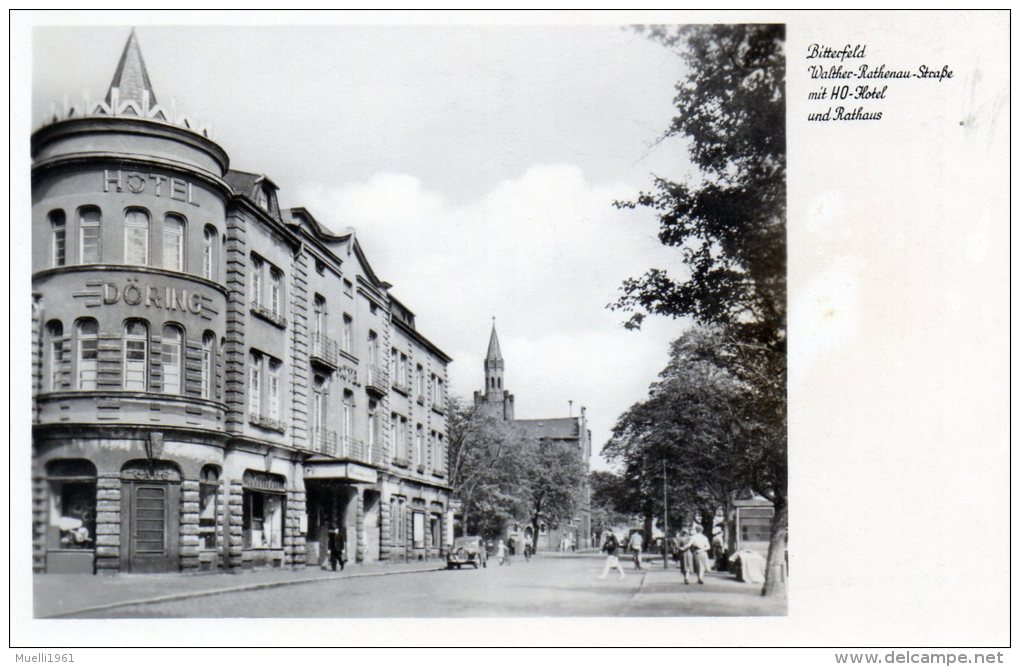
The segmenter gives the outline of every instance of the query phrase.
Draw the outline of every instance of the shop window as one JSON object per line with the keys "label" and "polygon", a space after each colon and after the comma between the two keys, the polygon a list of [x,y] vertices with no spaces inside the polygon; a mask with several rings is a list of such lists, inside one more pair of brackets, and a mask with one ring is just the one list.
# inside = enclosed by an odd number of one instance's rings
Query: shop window
{"label": "shop window", "polygon": [[412,517],[412,530],[413,548],[425,548],[425,512],[413,512]]}
{"label": "shop window", "polygon": [[79,263],[84,264],[99,263],[101,258],[101,214],[99,208],[90,206],[79,209]]}
{"label": "shop window", "polygon": [[201,470],[199,490],[199,532],[201,548],[213,551],[216,547],[216,509],[218,504],[220,480],[220,472],[218,467],[213,465],[206,465]]}
{"label": "shop window", "polygon": [[76,366],[77,376],[76,386],[80,390],[92,390],[96,389],[98,366],[98,324],[96,320],[91,318],[85,318],[78,321],[76,326],[77,350],[77,362]]}
{"label": "shop window", "polygon": [[162,364],[163,392],[170,394],[180,394],[182,386],[182,343],[184,338],[183,331],[176,325],[165,325],[162,332]]}
{"label": "shop window", "polygon": [[203,239],[203,245],[202,276],[207,279],[216,280],[215,261],[214,251],[217,234],[215,227],[207,225],[204,230]]}
{"label": "shop window", "polygon": [[245,548],[268,548],[277,549],[282,548],[283,540],[283,495],[249,490],[243,490],[243,523],[242,528]]}
{"label": "shop window", "polygon": [[142,266],[148,265],[149,249],[149,216],[147,212],[141,209],[128,209],[125,214],[124,233],[124,260],[126,264]]}
{"label": "shop window", "polygon": [[185,226],[185,219],[175,214],[167,214],[164,220],[163,231],[163,268],[180,272],[184,270]]}
{"label": "shop window", "polygon": [[53,266],[64,266],[66,263],[66,217],[63,210],[54,210],[49,213],[49,220],[51,225],[52,241],[52,262]]}
{"label": "shop window", "polygon": [[202,398],[208,399],[212,398],[214,379],[214,369],[215,365],[214,360],[215,335],[210,331],[206,331],[203,337],[202,343],[201,370],[201,394]]}
{"label": "shop window", "polygon": [[63,349],[63,328],[61,322],[54,320],[47,324],[46,329],[49,353],[47,379],[47,388],[52,391],[60,390],[62,383]]}
{"label": "shop window", "polygon": [[47,466],[47,482],[49,487],[48,532],[47,547],[51,549],[72,550],[92,550],[95,545],[96,494],[96,469],[89,461],[77,460],[51,461]]}
{"label": "shop window", "polygon": [[147,387],[148,339],[148,327],[144,321],[135,319],[126,321],[124,333],[124,380],[123,385],[125,390],[145,391]]}

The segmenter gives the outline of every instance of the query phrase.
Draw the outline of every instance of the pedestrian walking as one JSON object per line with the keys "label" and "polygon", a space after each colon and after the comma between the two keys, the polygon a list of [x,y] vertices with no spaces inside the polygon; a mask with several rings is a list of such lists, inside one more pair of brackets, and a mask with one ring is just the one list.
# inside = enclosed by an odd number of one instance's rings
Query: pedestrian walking
{"label": "pedestrian walking", "polygon": [[692,538],[688,529],[684,528],[681,533],[679,538],[678,545],[679,566],[683,574],[685,584],[689,584],[689,577],[693,570],[693,556],[691,549]]}
{"label": "pedestrian walking", "polygon": [[643,538],[640,531],[636,531],[631,534],[629,541],[629,547],[633,554],[634,564],[636,570],[642,570],[641,554],[643,543]]}
{"label": "pedestrian walking", "polygon": [[530,561],[533,549],[533,542],[532,538],[530,534],[526,534],[524,538],[524,554],[526,561]]}
{"label": "pedestrian walking", "polygon": [[713,564],[713,569],[717,571],[725,571],[727,563],[727,547],[723,528],[717,525],[713,532],[712,546]]}
{"label": "pedestrian walking", "polygon": [[338,563],[342,572],[345,564],[344,551],[346,544],[346,537],[343,529],[338,526],[332,529],[328,535],[328,545],[330,560],[330,564],[333,571],[337,570]]}
{"label": "pedestrian walking", "polygon": [[503,565],[507,558],[507,548],[503,540],[501,538],[498,542],[496,552],[497,563],[501,566]]}
{"label": "pedestrian walking", "polygon": [[603,541],[602,551],[607,554],[604,569],[599,579],[605,579],[611,568],[618,570],[620,579],[624,578],[625,574],[619,560],[618,553],[620,546],[614,534],[609,532]]}
{"label": "pedestrian walking", "polygon": [[711,546],[708,539],[703,533],[701,525],[695,525],[694,530],[694,534],[691,538],[691,549],[693,556],[695,572],[696,572],[699,584],[704,584],[703,575],[708,569],[708,556]]}

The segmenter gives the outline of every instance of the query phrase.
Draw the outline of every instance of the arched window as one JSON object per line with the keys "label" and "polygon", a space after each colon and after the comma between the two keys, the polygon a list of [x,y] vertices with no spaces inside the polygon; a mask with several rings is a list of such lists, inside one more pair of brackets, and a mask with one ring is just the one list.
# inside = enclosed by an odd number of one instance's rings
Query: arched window
{"label": "arched window", "polygon": [[177,325],[165,325],[162,332],[162,352],[161,356],[162,364],[163,392],[171,394],[180,394],[182,389],[182,343],[184,338],[182,330]]}
{"label": "arched window", "polygon": [[52,241],[52,262],[53,266],[64,266],[66,263],[66,217],[63,210],[55,210],[50,212],[48,216],[51,225]]}
{"label": "arched window", "polygon": [[203,241],[202,276],[211,280],[215,280],[216,276],[214,250],[217,233],[215,228],[211,226],[206,226],[204,230]]}
{"label": "arched window", "polygon": [[148,326],[143,320],[129,320],[125,323],[124,338],[124,389],[129,390],[144,391],[147,387],[148,337]]}
{"label": "arched window", "polygon": [[174,214],[169,214],[165,216],[163,228],[163,267],[168,270],[179,271],[184,271],[184,253],[185,221],[181,216]]}
{"label": "arched window", "polygon": [[249,356],[249,414],[257,418],[261,416],[261,401],[262,357],[259,353],[252,351]]}
{"label": "arched window", "polygon": [[202,398],[208,399],[212,398],[214,379],[214,358],[215,336],[212,332],[208,331],[203,335],[202,346],[201,373],[201,392]]}
{"label": "arched window", "polygon": [[46,328],[49,351],[49,363],[47,377],[47,388],[51,391],[58,391],[62,386],[63,346],[63,330],[61,322],[55,320],[48,323]]}
{"label": "arched window", "polygon": [[124,263],[132,265],[144,266],[148,265],[149,251],[149,216],[147,212],[141,209],[129,209],[125,212],[124,235]]}
{"label": "arched window", "polygon": [[96,385],[98,366],[98,324],[96,320],[91,318],[85,318],[78,321],[76,326],[77,350],[77,380],[76,385],[79,390],[96,390]]}
{"label": "arched window", "polygon": [[86,264],[99,263],[101,259],[101,213],[97,207],[90,206],[79,208],[79,263]]}
{"label": "arched window", "polygon": [[325,334],[326,330],[325,324],[326,312],[326,302],[324,297],[315,293],[313,303],[313,334],[316,336],[321,336]]}

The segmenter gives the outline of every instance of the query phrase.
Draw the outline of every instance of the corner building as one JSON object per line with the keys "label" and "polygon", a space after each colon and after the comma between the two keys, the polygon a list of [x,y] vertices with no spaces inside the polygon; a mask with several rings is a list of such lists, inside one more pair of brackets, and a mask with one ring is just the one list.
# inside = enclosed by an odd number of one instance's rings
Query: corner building
{"label": "corner building", "polygon": [[56,112],[32,137],[33,391],[33,558],[36,572],[163,572],[317,565],[326,561],[326,533],[333,525],[345,528],[350,561],[440,558],[452,532],[446,458],[447,355],[415,329],[414,315],[373,271],[353,230],[333,234],[304,208],[280,209],[277,186],[265,175],[229,169],[228,154],[188,117],[157,101],[134,33],[130,35],[105,99]]}

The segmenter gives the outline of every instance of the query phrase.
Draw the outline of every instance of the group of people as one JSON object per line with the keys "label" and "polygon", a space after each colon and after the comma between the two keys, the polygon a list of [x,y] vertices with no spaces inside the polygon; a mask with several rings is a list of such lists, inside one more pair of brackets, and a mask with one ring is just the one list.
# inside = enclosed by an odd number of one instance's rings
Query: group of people
{"label": "group of people", "polygon": [[[495,556],[499,565],[512,564],[512,558],[516,553],[517,545],[517,541],[515,537],[511,535],[505,544],[501,538],[497,543]],[[530,534],[525,533],[524,540],[523,553],[526,560],[529,561],[534,552],[534,548],[532,539]]]}
{"label": "group of people", "polygon": [[[725,556],[725,542],[721,530],[717,532],[712,542],[705,536],[700,525],[695,525],[692,530],[685,528],[671,540],[669,545],[671,554],[683,574],[684,584],[690,584],[690,575],[696,576],[697,583],[704,584],[704,574],[709,568],[709,554],[713,552],[718,566]],[[603,539],[602,551],[607,554],[605,565],[599,579],[605,579],[611,570],[617,570],[621,579],[626,577],[619,558],[619,552],[625,548],[632,553],[635,570],[643,570],[642,559],[643,539],[641,531],[634,531],[628,539],[626,545],[622,545],[612,531],[607,531]]]}

